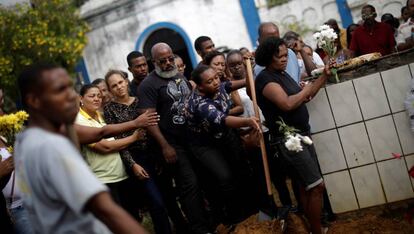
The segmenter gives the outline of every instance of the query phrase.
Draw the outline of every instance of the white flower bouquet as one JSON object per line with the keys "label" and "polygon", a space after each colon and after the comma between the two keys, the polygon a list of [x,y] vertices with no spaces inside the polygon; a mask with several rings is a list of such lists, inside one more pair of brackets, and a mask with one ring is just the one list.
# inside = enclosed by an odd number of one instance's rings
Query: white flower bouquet
{"label": "white flower bouquet", "polygon": [[[334,57],[337,51],[337,46],[336,48],[335,41],[337,40],[338,36],[334,31],[334,30],[327,25],[321,25],[319,29],[321,30],[312,35],[314,36],[313,37],[317,42],[318,47],[322,48],[327,55],[333,60]],[[335,78],[335,82],[337,83],[339,82],[339,78],[337,74],[337,69],[332,67],[331,71]],[[312,73],[316,75],[317,72]]]}
{"label": "white flower bouquet", "polygon": [[276,122],[279,126],[279,131],[284,133],[285,140],[286,140],[284,144],[286,148],[290,151],[297,152],[299,152],[303,151],[302,141],[305,144],[310,145],[313,143],[311,139],[307,136],[303,136],[298,133],[301,132],[297,129],[288,125],[284,122],[282,118],[280,118],[280,121],[276,121]]}

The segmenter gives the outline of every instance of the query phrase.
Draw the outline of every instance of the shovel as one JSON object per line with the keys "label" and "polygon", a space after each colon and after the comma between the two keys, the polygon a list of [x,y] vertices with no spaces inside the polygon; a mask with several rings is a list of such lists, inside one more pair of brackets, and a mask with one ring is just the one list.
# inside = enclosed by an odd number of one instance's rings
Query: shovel
{"label": "shovel", "polygon": [[[258,217],[259,221],[264,221],[271,220],[275,218],[281,220],[282,230],[284,230],[286,226],[285,223],[289,210],[289,208],[277,208],[277,207],[274,201],[271,184],[270,174],[269,170],[267,153],[263,135],[261,132],[260,142],[260,146],[265,177],[267,190],[267,208],[259,210],[259,215]],[[245,61],[247,69],[247,88],[250,92],[253,104],[254,111],[255,113],[255,117],[259,119],[259,126],[262,127],[260,119],[259,109],[257,103],[256,93],[255,86],[253,78],[253,73],[251,63],[249,58],[245,58]]]}

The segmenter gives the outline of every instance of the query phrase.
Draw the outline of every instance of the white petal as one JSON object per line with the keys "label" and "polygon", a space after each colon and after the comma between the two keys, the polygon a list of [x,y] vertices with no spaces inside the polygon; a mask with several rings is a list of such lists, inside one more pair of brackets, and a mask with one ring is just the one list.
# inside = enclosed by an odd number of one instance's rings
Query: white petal
{"label": "white petal", "polygon": [[313,34],[313,38],[316,40],[318,40],[321,36],[321,35],[318,31],[317,33]]}
{"label": "white petal", "polygon": [[313,143],[311,139],[307,136],[304,136],[302,139],[302,140],[305,144],[310,145]]}
{"label": "white petal", "polygon": [[321,31],[326,30],[330,28],[329,26],[325,24],[325,25],[320,26],[320,28],[319,28]]}

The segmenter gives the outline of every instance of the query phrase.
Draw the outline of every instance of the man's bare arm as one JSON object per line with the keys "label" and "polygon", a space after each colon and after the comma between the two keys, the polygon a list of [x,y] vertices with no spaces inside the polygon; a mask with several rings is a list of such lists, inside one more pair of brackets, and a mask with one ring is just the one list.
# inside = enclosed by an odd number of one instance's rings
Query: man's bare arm
{"label": "man's bare arm", "polygon": [[314,62],[313,61],[311,56],[307,55],[303,48],[300,50],[300,54],[303,60],[306,72],[307,72],[308,76],[310,76],[312,71],[317,68]]}
{"label": "man's bare arm", "polygon": [[139,225],[128,213],[115,203],[111,198],[108,192],[100,192],[94,196],[88,201],[86,205],[86,209],[93,213],[96,217],[106,225],[113,233],[126,234],[145,234],[147,233],[144,228]]}

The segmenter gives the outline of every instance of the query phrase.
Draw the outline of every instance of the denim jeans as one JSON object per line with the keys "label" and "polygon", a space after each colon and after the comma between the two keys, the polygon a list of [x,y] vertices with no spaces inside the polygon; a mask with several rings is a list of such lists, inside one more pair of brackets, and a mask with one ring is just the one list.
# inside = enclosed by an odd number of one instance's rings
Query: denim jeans
{"label": "denim jeans", "polygon": [[28,214],[26,210],[23,206],[20,206],[9,210],[13,218],[14,222],[14,229],[16,234],[29,234],[34,233],[31,225],[28,218]]}

